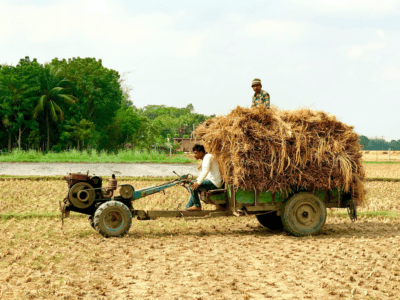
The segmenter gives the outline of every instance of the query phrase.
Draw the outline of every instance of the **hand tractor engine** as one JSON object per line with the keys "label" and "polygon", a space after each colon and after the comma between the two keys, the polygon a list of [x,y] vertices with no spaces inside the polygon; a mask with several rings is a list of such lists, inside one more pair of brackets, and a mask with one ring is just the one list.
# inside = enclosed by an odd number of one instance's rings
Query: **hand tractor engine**
{"label": "hand tractor engine", "polygon": [[108,182],[108,187],[104,188],[102,186],[102,178],[98,176],[89,176],[89,174],[74,173],[70,173],[68,177],[63,177],[67,182],[69,190],[66,198],[73,206],[77,208],[84,209],[91,207],[96,199],[109,199],[113,196],[114,192],[117,188],[117,181],[113,173],[112,178]]}

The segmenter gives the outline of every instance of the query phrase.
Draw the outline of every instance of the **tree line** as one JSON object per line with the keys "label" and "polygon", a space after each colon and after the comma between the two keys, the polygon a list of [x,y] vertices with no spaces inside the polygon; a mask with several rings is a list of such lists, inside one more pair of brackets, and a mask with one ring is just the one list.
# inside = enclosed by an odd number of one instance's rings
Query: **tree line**
{"label": "tree line", "polygon": [[363,150],[389,150],[389,148],[396,151],[400,150],[400,140],[392,140],[389,142],[383,139],[377,138],[369,138],[365,136],[361,135],[359,138],[359,141],[361,145]]}
{"label": "tree line", "polygon": [[15,66],[4,64],[0,66],[0,150],[18,149],[23,150],[35,149],[41,151],[53,151],[58,152],[71,149],[92,149],[110,151],[126,148],[167,150],[170,145],[167,141],[175,137],[188,137],[194,127],[211,117],[195,113],[193,105],[189,104],[184,108],[169,107],[165,105],[149,105],[143,108],[137,108],[130,99],[129,92],[131,88],[123,84],[124,80],[117,71],[103,67],[101,59],[90,58],[54,59],[49,63],[41,64],[36,59],[32,60],[27,56]]}

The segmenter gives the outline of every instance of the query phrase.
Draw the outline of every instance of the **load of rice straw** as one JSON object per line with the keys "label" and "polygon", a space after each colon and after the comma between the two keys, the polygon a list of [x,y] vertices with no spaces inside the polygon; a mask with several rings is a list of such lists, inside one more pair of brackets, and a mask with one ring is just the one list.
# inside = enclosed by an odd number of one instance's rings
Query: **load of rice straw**
{"label": "load of rice straw", "polygon": [[230,183],[245,190],[252,190],[291,193],[299,190],[342,189],[346,192],[352,191],[352,198],[358,206],[364,202],[364,190],[363,183],[365,172],[362,163],[362,156],[361,147],[358,141],[359,136],[353,131],[353,127],[338,121],[335,116],[329,115],[323,112],[304,108],[291,111],[279,109],[275,107],[268,109],[262,106],[248,108],[238,107],[225,116],[220,116],[207,120],[197,127],[196,136],[201,139],[206,151],[214,155],[219,163],[222,175],[226,183]]}

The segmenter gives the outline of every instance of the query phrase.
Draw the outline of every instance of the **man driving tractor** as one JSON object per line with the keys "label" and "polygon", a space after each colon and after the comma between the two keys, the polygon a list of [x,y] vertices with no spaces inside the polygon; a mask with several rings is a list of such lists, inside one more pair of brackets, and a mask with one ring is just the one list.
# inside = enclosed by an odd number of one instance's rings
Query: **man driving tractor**
{"label": "man driving tractor", "polygon": [[201,172],[196,181],[196,182],[190,184],[191,195],[189,200],[185,208],[188,211],[198,211],[202,209],[199,195],[199,191],[207,191],[221,188],[223,184],[222,178],[219,167],[218,163],[214,156],[208,153],[206,153],[203,145],[196,144],[192,149],[194,153],[196,159],[202,159],[202,165]]}

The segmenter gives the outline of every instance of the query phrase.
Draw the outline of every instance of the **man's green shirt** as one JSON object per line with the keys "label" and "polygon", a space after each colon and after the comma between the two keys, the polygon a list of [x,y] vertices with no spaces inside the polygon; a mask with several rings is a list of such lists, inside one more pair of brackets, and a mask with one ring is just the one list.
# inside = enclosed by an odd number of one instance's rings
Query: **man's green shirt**
{"label": "man's green shirt", "polygon": [[266,91],[262,90],[257,94],[253,95],[252,102],[252,107],[260,105],[264,105],[265,107],[270,108],[270,96]]}

